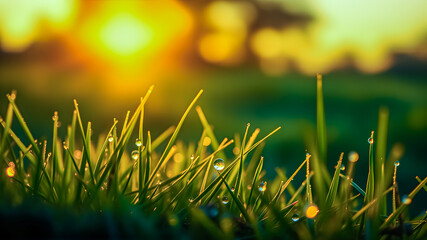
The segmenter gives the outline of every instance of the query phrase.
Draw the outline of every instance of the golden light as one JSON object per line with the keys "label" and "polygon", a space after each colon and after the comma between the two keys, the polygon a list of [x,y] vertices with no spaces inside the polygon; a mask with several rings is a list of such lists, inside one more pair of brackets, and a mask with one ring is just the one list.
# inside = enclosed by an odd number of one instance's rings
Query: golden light
{"label": "golden light", "polygon": [[[306,27],[284,27],[260,29],[251,36],[251,49],[260,59],[261,69],[266,73],[272,75],[283,73],[286,69],[286,61],[294,62],[299,71],[310,75],[319,72],[327,72],[338,68],[345,67],[350,63],[346,60],[350,57],[356,68],[363,72],[370,73],[380,72],[389,68],[393,62],[393,55],[395,51],[415,54],[413,49],[424,41],[427,27],[427,19],[424,12],[427,7],[427,1],[414,1],[404,6],[397,0],[379,0],[374,3],[368,0],[337,2],[333,0],[319,0],[319,1],[303,3],[297,2],[283,1],[283,7],[291,11],[295,8],[300,12],[313,16],[314,20],[308,23]],[[356,12],[361,14],[352,14]]]}
{"label": "golden light", "polygon": [[251,45],[252,49],[256,54],[262,58],[273,58],[279,56],[282,52],[282,37],[280,32],[274,29],[270,28],[265,28],[260,30],[254,34],[251,40]]}
{"label": "golden light", "polygon": [[184,36],[188,35],[192,27],[192,19],[188,12],[176,1],[101,1],[96,4],[94,12],[90,14],[84,23],[79,29],[78,34],[89,52],[84,54],[89,58],[95,57],[94,62],[104,61],[132,68],[137,64],[140,68],[144,63],[149,62],[153,68],[155,59],[160,58],[169,60],[168,56],[164,56],[164,53],[173,54],[173,49],[179,48]]}
{"label": "golden light", "polygon": [[211,138],[207,137],[206,136],[203,140],[203,146],[209,146],[211,143]]}
{"label": "golden light", "polygon": [[256,11],[252,3],[248,2],[242,2],[220,1],[214,1],[207,6],[204,13],[206,21],[213,27],[218,30],[229,31],[246,31],[248,25],[255,19],[256,15]]}
{"label": "golden light", "polygon": [[177,163],[179,163],[183,161],[184,159],[184,155],[180,153],[176,153],[173,158],[173,160]]}
{"label": "golden light", "polygon": [[9,177],[14,177],[15,175],[15,168],[11,166],[9,166],[6,170],[6,175]]}
{"label": "golden light", "polygon": [[319,211],[319,209],[316,205],[312,204],[313,205],[310,205],[306,208],[305,213],[306,217],[311,219],[316,217]]}
{"label": "golden light", "polygon": [[244,47],[247,36],[248,28],[250,27],[250,23],[255,19],[256,15],[255,7],[249,2],[214,1],[207,6],[204,11],[204,19],[211,30],[202,37],[199,43],[198,49],[202,58],[208,62],[224,65],[235,65],[244,61],[246,51]]}
{"label": "golden light", "polygon": [[37,1],[17,0],[12,1],[0,1],[0,32],[1,38],[0,42],[3,50],[13,52],[18,52],[23,51],[29,47],[34,41],[43,40],[52,33],[65,31],[70,28],[76,13],[78,6],[78,2],[75,0],[41,0]]}
{"label": "golden light", "polygon": [[102,43],[110,50],[114,53],[123,56],[128,56],[136,53],[141,50],[148,45],[153,38],[153,34],[151,29],[135,15],[127,13],[119,13],[111,18],[103,27],[100,31],[100,38]]}
{"label": "golden light", "polygon": [[234,34],[220,32],[218,33],[214,33],[203,36],[200,42],[199,46],[199,50],[200,54],[206,61],[214,63],[226,63],[241,62],[239,61],[242,57],[242,53],[243,49],[241,48],[244,36],[237,36]]}

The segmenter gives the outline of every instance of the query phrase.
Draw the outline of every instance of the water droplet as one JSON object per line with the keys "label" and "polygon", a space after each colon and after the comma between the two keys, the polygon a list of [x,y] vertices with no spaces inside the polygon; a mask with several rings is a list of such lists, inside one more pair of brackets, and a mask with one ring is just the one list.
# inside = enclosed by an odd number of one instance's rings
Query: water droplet
{"label": "water droplet", "polygon": [[319,211],[319,209],[316,205],[312,204],[308,206],[305,211],[305,214],[307,218],[312,218],[316,217]]}
{"label": "water droplet", "polygon": [[110,143],[113,142],[114,138],[113,135],[109,135],[108,138],[108,140]]}
{"label": "water droplet", "polygon": [[350,162],[357,162],[359,158],[359,154],[356,152],[355,151],[351,151],[349,154],[348,158]]}
{"label": "water droplet", "polygon": [[264,181],[260,183],[258,187],[258,189],[260,192],[264,192],[266,190],[267,186],[267,182]]}
{"label": "water droplet", "polygon": [[402,198],[402,203],[406,205],[409,205],[412,201],[413,200],[406,195],[405,194]]}
{"label": "water droplet", "polygon": [[142,142],[138,137],[135,142],[135,144],[137,147],[141,147],[142,146]]}
{"label": "water droplet", "polygon": [[211,143],[211,138],[209,137],[205,137],[203,140],[203,146],[209,146]]}
{"label": "water droplet", "polygon": [[294,214],[292,217],[292,221],[295,222],[297,222],[299,219],[299,215],[298,214]]}
{"label": "water droplet", "polygon": [[131,156],[133,160],[137,161],[139,158],[139,154],[138,150],[134,150],[133,152],[132,150]]}
{"label": "water droplet", "polygon": [[342,163],[340,169],[341,171],[345,170],[345,165],[343,164]]}
{"label": "water droplet", "polygon": [[195,200],[191,198],[190,198],[187,200],[191,203]]}
{"label": "water droplet", "polygon": [[400,166],[400,162],[399,161],[395,161],[394,164],[396,167]]}
{"label": "water droplet", "polygon": [[233,193],[235,191],[235,187],[232,187],[231,190]]}
{"label": "water droplet", "polygon": [[373,144],[374,141],[372,137],[371,136],[368,140],[369,143],[372,144]]}
{"label": "water droplet", "polygon": [[220,171],[224,169],[225,168],[225,164],[223,159],[219,158],[215,160],[213,164],[214,169],[218,171]]}
{"label": "water droplet", "polygon": [[223,196],[222,201],[222,203],[226,205],[226,203],[227,205],[229,201],[227,197],[225,196]]}

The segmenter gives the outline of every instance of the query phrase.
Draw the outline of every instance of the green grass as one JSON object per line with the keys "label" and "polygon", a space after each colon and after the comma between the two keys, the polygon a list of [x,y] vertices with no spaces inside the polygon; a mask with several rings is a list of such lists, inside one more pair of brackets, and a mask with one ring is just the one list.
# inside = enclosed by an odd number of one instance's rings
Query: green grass
{"label": "green grass", "polygon": [[[58,129],[59,115],[55,112],[53,118],[53,132],[49,141],[34,138],[15,102],[16,93],[12,92],[7,98],[9,102],[5,117],[1,122],[0,156],[3,168],[0,184],[0,217],[8,216],[5,209],[11,207],[18,212],[20,206],[25,206],[30,213],[37,215],[38,205],[50,212],[57,217],[50,220],[53,229],[48,236],[56,238],[67,236],[65,218],[76,218],[75,221],[88,222],[84,219],[95,219],[92,231],[97,236],[128,238],[148,236],[173,238],[244,239],[294,238],[303,239],[359,238],[380,239],[422,239],[427,237],[426,215],[411,218],[406,211],[419,191],[426,188],[427,178],[413,178],[419,184],[405,199],[399,195],[394,164],[401,156],[394,147],[388,156],[386,151],[388,120],[388,109],[380,108],[376,139],[373,131],[365,149],[369,152],[369,164],[358,169],[369,169],[368,180],[352,179],[357,159],[352,157],[347,162],[344,153],[339,156],[327,156],[326,121],[323,102],[322,75],[317,76],[317,142],[310,146],[310,153],[301,152],[301,163],[297,169],[289,169],[293,174],[286,176],[283,166],[276,169],[278,175],[274,178],[262,168],[269,159],[263,159],[261,152],[267,140],[279,131],[280,127],[262,135],[258,128],[252,131],[247,124],[242,138],[237,134],[234,139],[218,140],[214,131],[201,107],[195,105],[203,91],[199,92],[193,99],[176,126],[168,129],[158,136],[152,136],[149,130],[144,130],[144,108],[154,88],[149,89],[134,112],[128,112],[122,125],[115,118],[110,129],[95,142],[92,132],[92,122],[85,125],[76,100],[74,113],[67,128],[67,136],[60,136]],[[200,139],[186,145],[178,139],[185,120],[194,107],[203,127]],[[74,237],[89,237],[87,225],[75,228]],[[225,168],[217,170],[213,169],[213,161],[218,158],[225,160]],[[305,166],[305,179],[299,183],[293,180]],[[393,193],[393,209],[387,209],[387,197]],[[328,169],[326,164],[339,158],[335,169]],[[362,189],[358,184],[367,181],[366,189]],[[30,231],[25,237],[40,236]],[[7,232],[12,236],[24,236],[20,233]],[[71,209],[73,213],[62,213],[63,209]],[[17,136],[16,131],[22,132],[22,139]]]}

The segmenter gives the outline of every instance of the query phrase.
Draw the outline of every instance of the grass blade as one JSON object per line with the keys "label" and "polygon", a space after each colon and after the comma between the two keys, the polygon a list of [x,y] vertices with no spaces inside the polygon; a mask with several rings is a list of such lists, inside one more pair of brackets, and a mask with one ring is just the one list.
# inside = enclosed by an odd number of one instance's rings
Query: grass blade
{"label": "grass blade", "polygon": [[330,186],[329,189],[326,200],[326,208],[331,208],[335,200],[336,194],[338,189],[339,181],[339,176],[341,169],[342,162],[344,153],[341,153],[339,160],[336,166],[335,172]]}
{"label": "grass blade", "polygon": [[153,180],[156,174],[160,167],[163,163],[165,161],[166,157],[171,149],[176,140],[178,134],[182,126],[184,121],[188,114],[191,109],[200,96],[204,90],[200,90],[199,92],[190,104],[189,106],[182,117],[168,143],[161,157],[153,171],[149,178],[149,179],[146,184],[148,188],[149,187]]}

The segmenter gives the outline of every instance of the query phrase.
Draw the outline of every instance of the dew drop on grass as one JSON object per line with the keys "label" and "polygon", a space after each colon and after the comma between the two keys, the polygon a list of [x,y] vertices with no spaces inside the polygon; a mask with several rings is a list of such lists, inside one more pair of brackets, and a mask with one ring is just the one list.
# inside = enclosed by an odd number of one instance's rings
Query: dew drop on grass
{"label": "dew drop on grass", "polygon": [[231,190],[233,193],[235,191],[235,187],[232,187]]}
{"label": "dew drop on grass", "polygon": [[225,164],[223,159],[219,158],[215,160],[213,164],[214,169],[218,171],[220,171],[224,169],[225,168]]}
{"label": "dew drop on grass", "polygon": [[297,222],[299,219],[299,215],[298,214],[294,214],[292,217],[292,221],[295,222]]}
{"label": "dew drop on grass", "polygon": [[305,214],[307,218],[312,218],[316,217],[317,213],[318,215],[319,209],[316,205],[312,204],[308,206],[305,211]]}
{"label": "dew drop on grass", "polygon": [[345,165],[343,164],[342,163],[340,169],[341,171],[345,170]]}
{"label": "dew drop on grass", "polygon": [[114,138],[112,135],[109,135],[108,140],[110,143],[113,142]]}
{"label": "dew drop on grass", "polygon": [[405,194],[402,198],[402,203],[406,205],[409,205],[412,201],[413,200],[406,195]]}
{"label": "dew drop on grass", "polygon": [[396,167],[400,166],[400,162],[399,161],[395,161],[394,164]]}
{"label": "dew drop on grass", "polygon": [[229,200],[228,201],[228,197],[224,196],[223,195],[222,202],[224,205],[228,204]]}
{"label": "dew drop on grass", "polygon": [[141,147],[142,146],[142,142],[138,137],[135,142],[135,144],[137,147]]}
{"label": "dew drop on grass", "polygon": [[258,187],[258,189],[260,192],[264,192],[267,188],[267,182],[264,182],[264,181],[260,183]]}
{"label": "dew drop on grass", "polygon": [[139,158],[139,154],[138,150],[134,150],[133,152],[132,150],[131,156],[133,160],[137,161]]}
{"label": "dew drop on grass", "polygon": [[368,137],[368,142],[371,144],[373,144],[374,141],[372,137],[370,137],[369,139]]}

